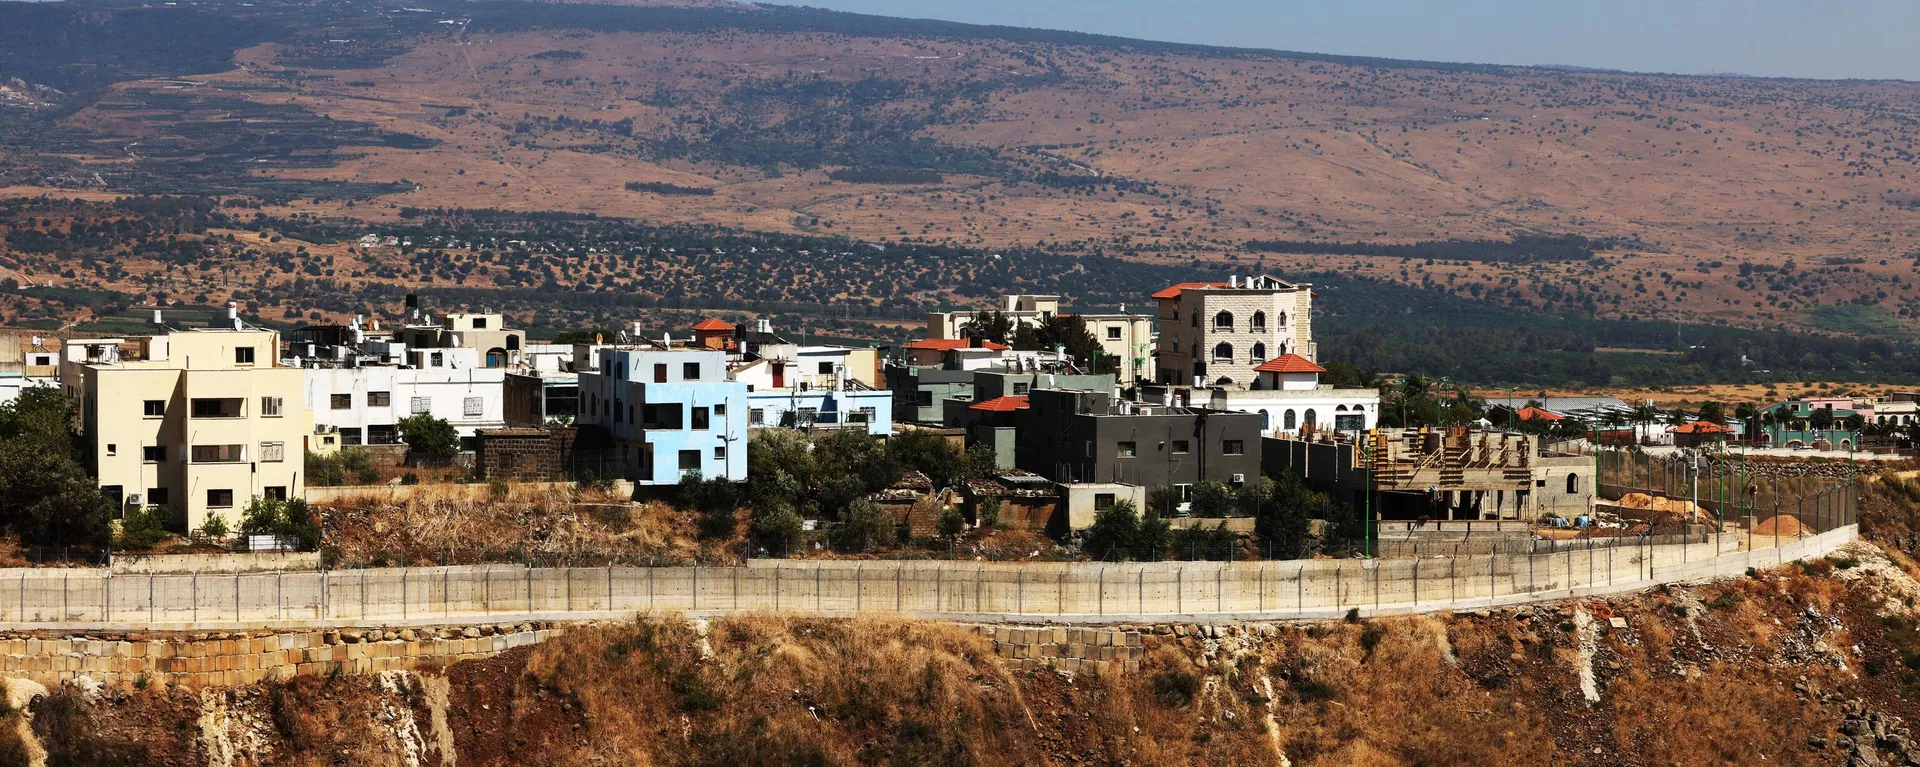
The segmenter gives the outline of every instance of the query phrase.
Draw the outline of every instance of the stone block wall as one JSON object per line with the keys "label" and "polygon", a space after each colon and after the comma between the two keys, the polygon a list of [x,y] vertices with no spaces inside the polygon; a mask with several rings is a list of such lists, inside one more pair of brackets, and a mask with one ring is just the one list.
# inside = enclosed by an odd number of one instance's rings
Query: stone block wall
{"label": "stone block wall", "polygon": [[1048,627],[979,627],[979,631],[993,641],[995,654],[1016,670],[1052,669],[1070,673],[1095,672],[1104,674],[1138,672],[1145,647],[1145,631],[1129,628],[1083,628],[1052,626]]}
{"label": "stone block wall", "polygon": [[129,634],[84,636],[16,635],[0,639],[0,676],[29,679],[50,686],[84,677],[112,686],[160,684],[196,687],[241,685],[302,675],[353,674],[447,666],[457,661],[488,657],[513,648],[541,643],[563,631],[553,624],[526,624],[388,629],[335,629],[282,633]]}

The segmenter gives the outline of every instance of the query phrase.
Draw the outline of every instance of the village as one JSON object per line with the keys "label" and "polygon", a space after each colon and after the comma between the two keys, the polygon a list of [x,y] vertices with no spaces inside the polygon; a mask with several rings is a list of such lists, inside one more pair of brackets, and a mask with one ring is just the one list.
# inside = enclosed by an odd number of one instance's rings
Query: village
{"label": "village", "polygon": [[447,484],[496,488],[590,486],[703,514],[702,537],[740,539],[741,557],[871,553],[917,547],[958,556],[961,542],[999,532],[1028,534],[1053,556],[1113,561],[1379,555],[1384,547],[1484,538],[1553,539],[1561,529],[1612,537],[1651,534],[1664,520],[1608,483],[1684,499],[1674,533],[1762,523],[1709,465],[1709,510],[1697,488],[1703,465],[1753,458],[1869,460],[1909,454],[1919,391],[1866,400],[1823,398],[1669,411],[1607,397],[1544,397],[1493,403],[1416,375],[1389,382],[1322,359],[1313,335],[1314,287],[1263,275],[1233,275],[1224,281],[1182,282],[1151,294],[1142,310],[1076,315],[1052,295],[1010,295],[988,308],[930,313],[923,338],[895,346],[797,343],[766,320],[712,318],[651,337],[644,324],[563,343],[530,339],[498,312],[436,310],[411,293],[393,317],[274,330],[248,324],[231,304],[224,323],[184,328],[152,309],[152,334],[135,337],[0,336],[0,402],[55,391],[73,405],[86,470],[108,502],[120,549],[143,549],[171,536],[197,545],[273,551],[316,546],[262,510]]}

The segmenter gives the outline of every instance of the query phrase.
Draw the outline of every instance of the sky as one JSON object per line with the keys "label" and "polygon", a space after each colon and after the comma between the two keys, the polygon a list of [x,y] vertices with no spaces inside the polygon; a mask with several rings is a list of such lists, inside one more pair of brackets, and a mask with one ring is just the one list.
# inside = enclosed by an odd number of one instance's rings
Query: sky
{"label": "sky", "polygon": [[1776,77],[1920,79],[1920,2],[1909,0],[1257,0],[765,0],[871,14],[1067,30],[1166,41],[1425,60],[1524,65],[1560,65],[1685,74],[1733,73]]}

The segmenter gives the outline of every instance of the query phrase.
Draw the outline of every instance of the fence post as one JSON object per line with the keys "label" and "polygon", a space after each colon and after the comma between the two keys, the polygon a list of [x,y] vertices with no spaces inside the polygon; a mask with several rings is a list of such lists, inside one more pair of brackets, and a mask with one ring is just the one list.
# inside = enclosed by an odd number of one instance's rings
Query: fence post
{"label": "fence post", "polygon": [[1416,558],[1413,562],[1413,601],[1416,611],[1419,603],[1420,585],[1420,560]]}
{"label": "fence post", "polygon": [[1343,564],[1336,564],[1335,594],[1335,606],[1337,611],[1342,605],[1343,600],[1342,587],[1342,580]]}
{"label": "fence post", "polygon": [[112,572],[109,568],[103,575],[103,604],[101,613],[103,622],[112,623]]}
{"label": "fence post", "polygon": [[193,573],[192,580],[192,590],[191,594],[192,600],[192,620],[194,624],[198,624],[198,570]]}
{"label": "fence post", "polygon": [[1492,606],[1492,601],[1497,592],[1497,549],[1490,549],[1489,560],[1489,605]]}
{"label": "fence post", "polygon": [[1057,606],[1056,615],[1062,615],[1066,612],[1064,607],[1065,599],[1066,573],[1065,566],[1063,566],[1058,575],[1057,596]]}
{"label": "fence post", "polygon": [[856,595],[855,614],[857,615],[860,611],[863,599],[863,587],[864,583],[863,574],[863,565],[856,565]]}
{"label": "fence post", "polygon": [[1373,565],[1374,605],[1377,612],[1379,610],[1380,600],[1380,572],[1381,568],[1378,560],[1374,560]]}
{"label": "fence post", "polygon": [[71,614],[70,609],[70,572],[71,568],[63,568],[62,587],[63,597],[62,612],[60,618],[61,622],[69,619]]}
{"label": "fence post", "polygon": [[277,569],[276,574],[276,617],[280,619],[284,619],[284,587],[283,585],[284,573]]}
{"label": "fence post", "polygon": [[443,565],[442,570],[443,581],[442,586],[443,616],[450,616],[450,571]]}
{"label": "fence post", "polygon": [[[153,574],[151,571],[146,575],[149,582],[149,599],[150,623],[157,622],[157,601],[155,597],[155,583]],[[24,612],[20,618],[24,623]],[[324,584],[324,570],[322,574]]]}
{"label": "fence post", "polygon": [[822,607],[822,578],[823,568],[817,565],[815,568],[816,580],[816,587],[815,591],[816,597],[816,612],[820,611]]}
{"label": "fence post", "polygon": [[781,575],[783,568],[777,565],[774,567],[774,575],[773,598],[775,613],[781,609]]}
{"label": "fence post", "polygon": [[697,563],[691,568],[691,574],[692,586],[691,591],[692,609],[698,610],[698,598],[699,594],[698,579],[699,567]]}
{"label": "fence post", "polygon": [[1143,564],[1137,571],[1137,582],[1139,606],[1139,613],[1145,615],[1144,602],[1144,578],[1145,568]]}
{"label": "fence post", "polygon": [[1224,568],[1216,570],[1216,612],[1224,612]]}
{"label": "fence post", "polygon": [[1259,585],[1259,592],[1257,608],[1257,612],[1265,612],[1266,592],[1266,582],[1265,573],[1271,570],[1270,566],[1270,562],[1263,562],[1260,567],[1257,578]]}
{"label": "fence post", "polygon": [[530,562],[524,569],[524,579],[526,599],[526,611],[530,613],[534,611],[533,592],[532,593],[531,578],[532,566]]}
{"label": "fence post", "polygon": [[1017,603],[1016,614],[1024,614],[1024,575],[1025,569],[1016,569],[1017,593]]}
{"label": "fence post", "polygon": [[607,601],[605,609],[609,611],[615,610],[614,577],[613,567],[610,563],[606,568]]}
{"label": "fence post", "polygon": [[491,605],[491,566],[488,565],[483,568],[483,613],[491,614],[492,610]]}
{"label": "fence post", "polygon": [[1176,614],[1184,614],[1184,566],[1176,566]]}
{"label": "fence post", "polygon": [[732,591],[732,608],[734,612],[738,612],[739,608],[739,577],[742,567],[733,568]]}
{"label": "fence post", "polygon": [[902,612],[903,608],[903,568],[902,563],[896,562],[895,568],[896,578],[896,586],[895,590],[896,600],[896,613]]}
{"label": "fence post", "polygon": [[1296,579],[1296,590],[1297,594],[1296,613],[1304,613],[1304,577],[1305,565],[1304,563],[1298,568]]}
{"label": "fence post", "polygon": [[402,581],[402,596],[403,620],[408,619],[410,611],[409,607],[410,597],[409,582],[410,584],[410,567],[403,566]]}
{"label": "fence post", "polygon": [[1098,574],[1097,599],[1097,611],[1099,615],[1104,615],[1104,579],[1106,568],[1104,564]]}

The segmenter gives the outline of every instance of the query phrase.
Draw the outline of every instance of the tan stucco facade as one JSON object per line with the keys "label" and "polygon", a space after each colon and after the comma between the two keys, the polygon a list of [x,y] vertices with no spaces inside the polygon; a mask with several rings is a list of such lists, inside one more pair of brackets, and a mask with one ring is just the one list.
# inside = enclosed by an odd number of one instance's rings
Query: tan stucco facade
{"label": "tan stucco facade", "polygon": [[311,415],[303,406],[303,371],[278,365],[279,334],[262,330],[175,331],[159,343],[146,344],[150,358],[80,366],[77,386],[85,443],[101,487],[118,493],[124,508],[148,504],[172,509],[176,528],[197,529],[214,512],[234,528],[250,500],[266,496],[299,497],[304,489],[304,441],[311,431]]}

